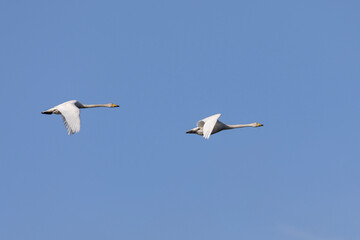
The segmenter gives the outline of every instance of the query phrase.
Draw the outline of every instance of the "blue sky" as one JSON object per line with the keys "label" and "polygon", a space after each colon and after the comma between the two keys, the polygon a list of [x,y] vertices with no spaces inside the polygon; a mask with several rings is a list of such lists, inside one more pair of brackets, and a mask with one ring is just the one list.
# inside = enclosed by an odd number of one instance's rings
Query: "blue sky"
{"label": "blue sky", "polygon": [[[185,239],[350,240],[360,239],[359,140],[360,36],[359,29],[359,1],[139,1],[0,1],[0,76],[1,80],[0,99],[3,104],[0,164],[0,238],[10,240],[74,239],[181,240]],[[98,108],[81,110],[82,128],[78,135],[68,136],[59,116],[44,116],[40,112],[72,98],[86,104],[115,102],[121,106],[115,109]],[[231,124],[257,122],[263,123],[265,127],[225,131],[213,136],[207,141],[199,136],[184,134],[199,120],[216,113],[222,113],[221,121]]]}

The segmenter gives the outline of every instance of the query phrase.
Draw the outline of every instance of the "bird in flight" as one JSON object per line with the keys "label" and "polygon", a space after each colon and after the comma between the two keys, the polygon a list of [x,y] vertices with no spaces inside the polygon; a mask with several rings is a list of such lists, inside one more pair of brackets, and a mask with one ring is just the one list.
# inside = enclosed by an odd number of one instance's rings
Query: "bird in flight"
{"label": "bird in flight", "polygon": [[258,123],[242,124],[232,125],[225,124],[218,120],[221,115],[222,114],[216,114],[201,120],[197,122],[197,127],[193,128],[185,133],[202,135],[205,139],[209,139],[210,135],[214,134],[223,130],[239,128],[248,127],[259,127],[263,126],[262,124]]}
{"label": "bird in flight", "polygon": [[76,133],[80,131],[80,109],[83,108],[105,107],[113,108],[114,107],[120,107],[117,105],[112,103],[104,104],[99,104],[87,105],[83,104],[76,100],[71,100],[58,105],[45,111],[41,112],[43,114],[61,114],[63,119],[63,121],[69,135],[75,134]]}

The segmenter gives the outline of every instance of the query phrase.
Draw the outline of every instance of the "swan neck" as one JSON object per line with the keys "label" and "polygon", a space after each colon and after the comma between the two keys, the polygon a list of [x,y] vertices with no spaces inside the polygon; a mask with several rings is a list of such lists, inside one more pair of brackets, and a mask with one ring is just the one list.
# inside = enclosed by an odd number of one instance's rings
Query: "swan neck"
{"label": "swan neck", "polygon": [[103,107],[109,107],[105,104],[96,104],[86,105],[84,103],[82,108],[88,108]]}
{"label": "swan neck", "polygon": [[236,124],[234,125],[227,125],[228,129],[240,128],[247,127],[251,127],[251,124]]}

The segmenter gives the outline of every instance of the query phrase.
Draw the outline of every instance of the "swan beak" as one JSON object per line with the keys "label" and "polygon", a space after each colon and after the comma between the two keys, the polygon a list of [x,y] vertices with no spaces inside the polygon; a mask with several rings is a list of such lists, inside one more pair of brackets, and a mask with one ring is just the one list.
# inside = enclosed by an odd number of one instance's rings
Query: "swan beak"
{"label": "swan beak", "polygon": [[264,126],[263,125],[263,124],[257,123],[258,127]]}
{"label": "swan beak", "polygon": [[119,105],[113,104],[112,103],[113,107],[119,107]]}

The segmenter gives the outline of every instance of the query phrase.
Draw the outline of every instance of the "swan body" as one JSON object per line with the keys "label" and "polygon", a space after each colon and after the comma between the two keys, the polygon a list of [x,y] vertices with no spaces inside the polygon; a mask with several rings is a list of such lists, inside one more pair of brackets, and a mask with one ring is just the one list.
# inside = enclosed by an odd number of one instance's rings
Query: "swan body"
{"label": "swan body", "polygon": [[83,108],[105,107],[113,108],[114,107],[120,107],[117,105],[112,103],[104,104],[85,105],[76,100],[71,100],[58,105],[45,111],[41,112],[43,114],[61,114],[63,119],[63,121],[69,135],[75,134],[76,133],[80,131],[80,109]]}
{"label": "swan body", "polygon": [[221,115],[222,114],[216,114],[201,120],[197,123],[197,127],[194,128],[186,132],[186,133],[202,135],[205,139],[209,139],[210,135],[214,134],[223,130],[239,128],[248,127],[259,127],[263,126],[262,124],[258,123],[242,124],[234,125],[229,125],[225,124],[218,120]]}

